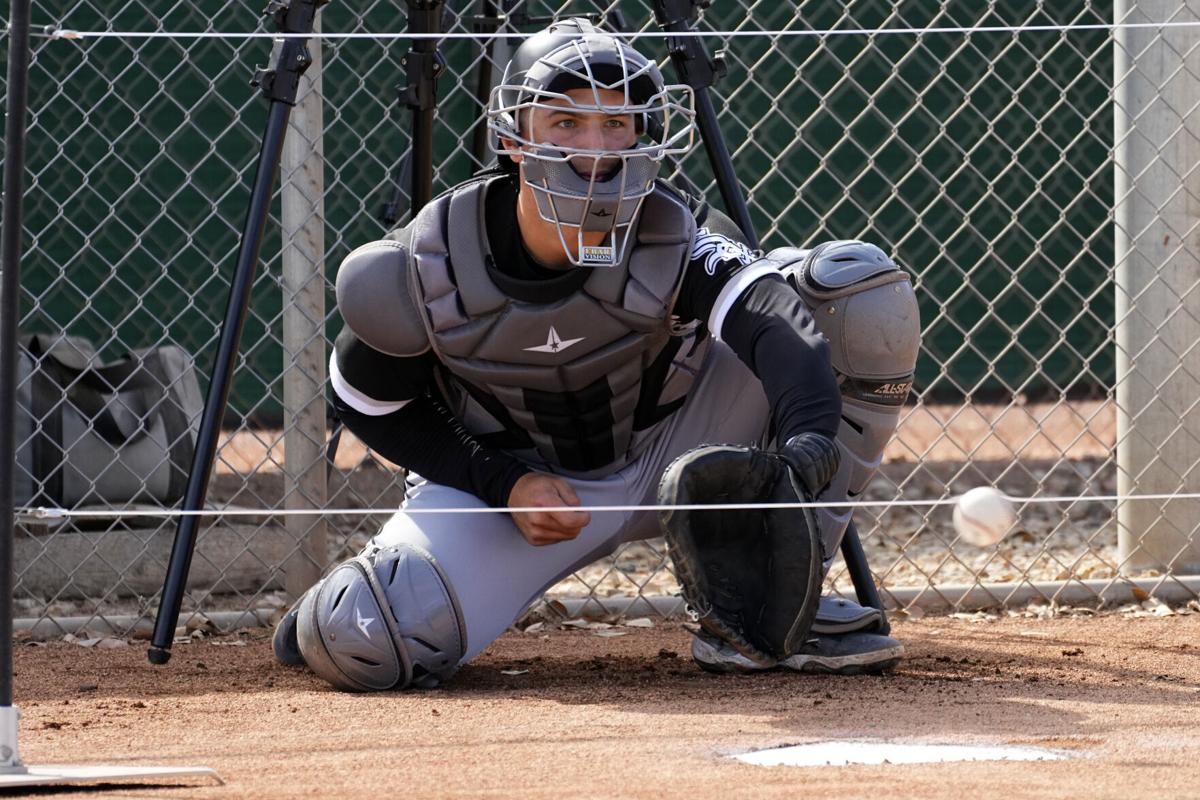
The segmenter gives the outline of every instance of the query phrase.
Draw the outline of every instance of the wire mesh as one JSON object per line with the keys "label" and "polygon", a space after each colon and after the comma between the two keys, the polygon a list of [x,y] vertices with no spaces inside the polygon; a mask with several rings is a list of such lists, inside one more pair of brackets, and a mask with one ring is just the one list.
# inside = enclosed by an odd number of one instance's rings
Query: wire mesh
{"label": "wire mesh", "polygon": [[[1122,44],[1110,29],[1035,32],[797,37],[777,34],[706,40],[722,50],[726,72],[713,89],[720,122],[765,248],[855,237],[877,243],[914,275],[925,336],[912,397],[877,476],[861,500],[940,499],[986,483],[1020,496],[1079,495],[1075,503],[1022,508],[1022,529],[984,551],[955,539],[947,509],[879,508],[856,518],[884,597],[900,607],[951,607],[1108,599],[1139,575],[1150,594],[1193,585],[1179,578],[1197,558],[1193,528],[1170,564],[1146,569],[1118,549],[1118,504],[1085,499],[1117,490],[1118,400],[1114,158]],[[86,337],[109,359],[131,350],[175,343],[193,356],[203,384],[217,337],[267,106],[246,81],[269,54],[266,39],[36,39],[31,77],[23,331]],[[282,402],[284,294],[278,197],[265,243],[210,496],[215,504],[260,509],[261,517],[209,521],[194,561],[187,611],[269,610],[284,605],[282,566],[300,550],[276,514],[289,504],[283,443],[289,418]],[[405,40],[323,40],[324,253],[320,277],[330,298],[337,265],[353,247],[384,235],[409,142],[408,114],[399,98]],[[115,509],[111,519],[57,523],[25,519],[17,546],[17,607],[19,616],[130,628],[153,609],[175,524],[125,520]],[[738,32],[945,26],[1092,25],[1114,20],[1112,3],[1012,0],[986,4],[930,0],[772,3],[742,0],[705,9],[698,29]],[[435,133],[435,191],[454,185],[481,166],[472,148],[481,109],[474,90],[483,61],[500,74],[511,42],[445,41]],[[51,24],[82,31],[247,31],[259,25],[259,7],[242,1],[189,5],[141,0],[110,9],[75,0]],[[591,599],[600,611],[626,611],[630,597],[669,597],[676,589],[661,542],[632,544],[552,589],[553,598]],[[405,493],[401,473],[347,437],[323,498],[305,499],[332,508],[396,509]],[[647,2],[505,3],[510,30],[532,32],[538,17],[595,12],[628,30],[657,31]],[[332,3],[321,10],[324,31],[403,31],[403,3]],[[380,518],[333,515],[325,567],[356,552],[379,527]],[[683,158],[678,168],[717,202],[711,171],[700,149]],[[449,2],[446,31],[475,32],[482,4]],[[329,301],[321,343],[326,348],[341,326]],[[662,39],[642,39],[637,45],[669,67]],[[835,591],[851,591],[847,576],[837,567],[828,579]],[[1176,313],[1193,314],[1187,286],[1177,294]],[[1190,45],[1177,55],[1185,73],[1196,65]],[[36,418],[27,443],[46,433]],[[1186,468],[1172,492],[1190,487]]]}

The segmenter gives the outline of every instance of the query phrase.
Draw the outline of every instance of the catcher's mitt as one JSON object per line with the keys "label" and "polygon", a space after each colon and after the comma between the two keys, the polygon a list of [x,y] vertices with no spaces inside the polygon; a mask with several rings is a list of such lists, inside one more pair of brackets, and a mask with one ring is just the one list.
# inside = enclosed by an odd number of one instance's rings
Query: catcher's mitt
{"label": "catcher's mitt", "polygon": [[[822,572],[822,555],[816,520],[810,508],[715,510],[672,510],[661,512],[660,518],[674,567],[685,598],[703,629],[723,640],[760,666],[769,667],[796,652],[805,642],[818,609]],[[677,505],[804,502],[809,494],[782,456],[750,447],[727,445],[700,446],[680,456],[666,469],[657,496],[661,505]]]}

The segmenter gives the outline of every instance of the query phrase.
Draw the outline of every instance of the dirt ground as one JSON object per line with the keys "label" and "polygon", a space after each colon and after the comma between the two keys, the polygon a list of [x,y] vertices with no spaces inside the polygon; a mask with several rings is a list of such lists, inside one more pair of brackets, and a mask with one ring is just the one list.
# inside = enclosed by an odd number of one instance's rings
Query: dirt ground
{"label": "dirt ground", "polygon": [[[177,645],[166,668],[147,664],[143,642],[105,650],[58,642],[16,650],[16,702],[22,708],[21,754],[30,765],[61,763],[205,765],[217,769],[227,784],[156,785],[142,788],[107,786],[103,797],[222,798],[356,797],[683,798],[779,797],[834,798],[1173,798],[1196,797],[1200,766],[1200,615],[1138,618],[1112,613],[1091,618],[969,620],[935,616],[896,623],[909,655],[894,674],[883,677],[829,677],[774,673],[750,677],[707,675],[688,658],[689,634],[678,624],[506,634],[444,689],[365,696],[333,692],[307,671],[279,666],[272,661],[266,629]],[[748,766],[725,756],[753,749],[831,739],[1036,745],[1068,752],[1078,757],[1060,761],[801,768]],[[61,790],[36,796],[84,796]]]}

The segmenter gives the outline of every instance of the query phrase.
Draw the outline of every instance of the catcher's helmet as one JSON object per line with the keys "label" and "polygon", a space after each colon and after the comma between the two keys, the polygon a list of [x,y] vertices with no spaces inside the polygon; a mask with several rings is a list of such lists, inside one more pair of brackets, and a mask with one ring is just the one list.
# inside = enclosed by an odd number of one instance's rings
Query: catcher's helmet
{"label": "catcher's helmet", "polygon": [[[502,165],[513,155],[520,155],[523,179],[533,189],[540,217],[555,224],[571,262],[578,266],[605,266],[620,263],[627,249],[630,228],[644,197],[651,193],[663,158],[690,150],[694,137],[694,105],[691,87],[666,84],[657,65],[625,42],[580,18],[556,23],[525,41],[515,52],[489,102],[488,125],[497,138],[493,145]],[[534,141],[531,126],[533,109],[561,109],[565,104],[573,113],[632,116],[638,138],[630,148],[616,150],[584,149]],[[603,246],[583,247],[583,233],[597,231],[609,234]],[[591,164],[590,174],[581,176],[571,161],[583,157]],[[601,90],[620,91],[620,103],[603,102]],[[617,161],[618,169],[601,176],[600,165]],[[566,228],[574,228],[575,248],[568,247]],[[569,94],[574,89],[591,89],[591,97]]]}

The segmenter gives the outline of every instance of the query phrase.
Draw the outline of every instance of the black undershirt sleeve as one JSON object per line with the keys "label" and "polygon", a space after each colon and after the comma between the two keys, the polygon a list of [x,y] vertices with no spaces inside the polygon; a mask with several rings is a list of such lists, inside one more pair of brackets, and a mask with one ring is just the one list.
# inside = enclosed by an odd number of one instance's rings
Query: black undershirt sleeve
{"label": "black undershirt sleeve", "polygon": [[[804,303],[782,276],[767,275],[755,281],[733,302],[717,334],[760,379],[771,408],[771,418],[778,441],[783,442],[800,432],[817,432],[834,438],[840,425],[841,395],[831,363],[828,343],[817,329]],[[695,252],[674,311],[683,319],[707,319],[726,283],[751,266],[753,257],[729,247],[726,259],[698,259],[701,254]],[[745,237],[730,217],[716,209],[693,204],[698,226],[705,228],[707,237],[723,237],[734,243],[746,244]]]}
{"label": "black undershirt sleeve", "polygon": [[832,368],[828,343],[817,329],[804,303],[782,276],[768,275],[752,283],[733,304],[723,324],[722,338],[761,381],[770,405],[777,440],[781,443],[802,432],[817,432],[834,439],[840,426],[841,406],[840,390]]}
{"label": "black undershirt sleeve", "polygon": [[471,493],[492,507],[505,508],[513,486],[521,476],[534,470],[523,462],[501,451],[485,447],[475,440],[440,401],[427,394],[413,400],[396,411],[380,416],[366,415],[351,408],[334,392],[334,404],[346,427],[375,452],[402,467],[414,471],[430,481]]}
{"label": "black undershirt sleeve", "polygon": [[335,347],[337,365],[343,379],[352,390],[374,402],[384,404],[403,401],[404,405],[397,410],[382,414],[367,414],[352,407],[336,390],[332,392],[334,405],[345,426],[376,453],[399,466],[416,472],[426,479],[471,493],[493,507],[505,507],[513,485],[520,477],[533,470],[520,460],[504,452],[485,447],[475,440],[434,393],[432,374],[437,359],[430,353],[409,357],[392,356],[371,348],[346,328],[338,337]]}
{"label": "black undershirt sleeve", "polygon": [[697,234],[697,244],[701,245],[700,251],[704,253],[703,242],[714,237],[723,237],[731,243],[746,246],[743,252],[730,251],[727,258],[697,256],[695,249],[685,274],[673,312],[684,322],[694,319],[705,321],[726,282],[742,271],[755,257],[755,253],[749,249],[745,237],[733,221],[720,211],[703,204],[693,210],[697,215],[698,229],[704,231]]}

